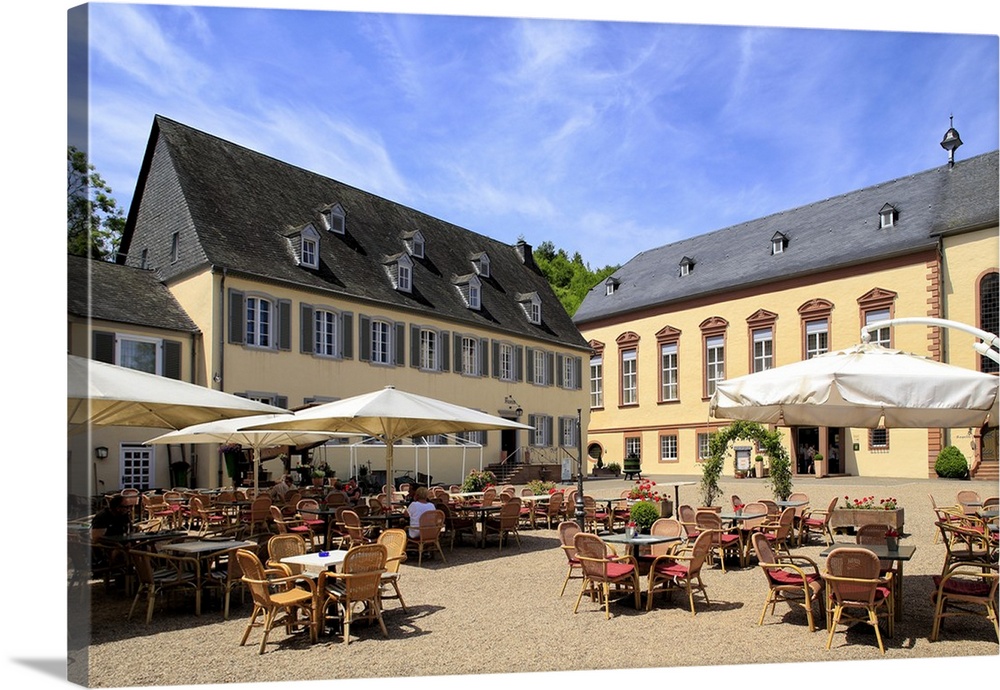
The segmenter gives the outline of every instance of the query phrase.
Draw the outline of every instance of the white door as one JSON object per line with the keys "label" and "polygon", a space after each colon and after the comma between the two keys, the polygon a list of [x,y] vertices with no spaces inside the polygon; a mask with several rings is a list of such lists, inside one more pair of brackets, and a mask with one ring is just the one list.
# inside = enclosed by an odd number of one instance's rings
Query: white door
{"label": "white door", "polygon": [[120,489],[133,488],[144,491],[150,488],[153,471],[153,448],[137,444],[122,443],[120,451]]}

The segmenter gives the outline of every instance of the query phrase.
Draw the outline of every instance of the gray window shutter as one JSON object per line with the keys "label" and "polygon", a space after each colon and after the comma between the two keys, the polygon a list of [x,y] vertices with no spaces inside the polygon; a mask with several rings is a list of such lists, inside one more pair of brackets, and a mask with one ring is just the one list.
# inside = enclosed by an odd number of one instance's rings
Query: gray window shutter
{"label": "gray window shutter", "polygon": [[551,386],[555,380],[554,372],[555,368],[555,354],[551,352],[546,354],[546,361],[545,384]]}
{"label": "gray window shutter", "polygon": [[479,371],[475,373],[480,376],[484,376],[488,375],[489,369],[489,340],[483,337],[479,342],[480,353],[479,362]]}
{"label": "gray window shutter", "polygon": [[405,339],[406,323],[395,323],[395,366],[405,366]]}
{"label": "gray window shutter", "polygon": [[314,333],[313,326],[313,309],[311,305],[303,303],[300,306],[300,352],[312,354],[314,351],[313,337]]}
{"label": "gray window shutter", "polygon": [[353,314],[350,312],[343,312],[340,317],[341,327],[340,331],[341,343],[340,352],[342,357],[346,359],[353,359]]}
{"label": "gray window shutter", "polygon": [[179,380],[181,379],[181,366],[182,346],[180,342],[176,341],[165,340],[163,343],[163,375],[166,377]]}
{"label": "gray window shutter", "polygon": [[534,348],[525,348],[524,350],[526,371],[526,380],[531,383],[534,383]]}
{"label": "gray window shutter", "polygon": [[536,446],[536,434],[535,415],[529,413],[528,418],[528,424],[531,428],[528,432],[529,441],[529,445]]}
{"label": "gray window shutter", "polygon": [[359,361],[371,361],[371,320],[369,316],[361,314],[359,316]]}
{"label": "gray window shutter", "polygon": [[499,378],[500,374],[500,343],[495,340],[491,340],[492,348],[492,371],[491,373],[493,378]]}
{"label": "gray window shutter", "polygon": [[452,335],[454,341],[452,350],[454,359],[453,364],[453,371],[456,373],[463,373],[462,360],[463,355],[462,344],[463,338],[462,334],[456,332]]}
{"label": "gray window shutter", "polygon": [[545,433],[545,443],[548,447],[554,445],[552,441],[553,420],[551,416],[546,416],[543,421],[544,425]]}
{"label": "gray window shutter", "polygon": [[277,304],[278,310],[278,350],[291,351],[291,318],[292,304],[290,300],[279,300]]}
{"label": "gray window shutter", "polygon": [[564,356],[558,353],[555,357],[555,365],[554,374],[555,384],[560,387],[564,386],[563,373],[563,366]]}
{"label": "gray window shutter", "polygon": [[288,409],[288,400],[287,396],[275,395],[275,406],[285,409]]}
{"label": "gray window shutter", "polygon": [[447,373],[450,369],[450,343],[451,345],[450,334],[448,331],[441,331],[439,335],[440,347],[440,370]]}
{"label": "gray window shutter", "polygon": [[565,427],[567,420],[564,418],[560,417],[558,421],[558,433],[559,431],[558,443],[554,445],[562,445],[562,442],[565,436]]}
{"label": "gray window shutter", "polygon": [[410,329],[411,333],[410,341],[410,367],[420,367],[420,334],[421,328],[417,325],[411,325]]}
{"label": "gray window shutter", "polygon": [[582,389],[582,358],[577,356],[574,360],[574,373],[575,375],[574,388],[578,390]]}
{"label": "gray window shutter", "polygon": [[111,364],[115,364],[115,336],[113,332],[94,331],[92,338],[92,358],[97,361]]}
{"label": "gray window shutter", "polygon": [[514,359],[515,371],[515,381],[524,381],[524,347],[519,345],[515,347]]}
{"label": "gray window shutter", "polygon": [[228,342],[231,344],[245,344],[245,339],[244,332],[245,324],[244,301],[244,293],[231,289],[229,291],[229,333]]}

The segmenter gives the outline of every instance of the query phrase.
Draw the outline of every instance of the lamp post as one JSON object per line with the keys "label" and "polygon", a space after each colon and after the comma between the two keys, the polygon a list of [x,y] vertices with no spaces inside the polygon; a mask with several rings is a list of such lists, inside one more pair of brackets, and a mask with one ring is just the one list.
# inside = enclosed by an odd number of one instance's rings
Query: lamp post
{"label": "lamp post", "polygon": [[585,516],[583,494],[584,494],[583,483],[583,455],[582,432],[582,412],[580,407],[577,411],[577,434],[578,438],[577,442],[578,458],[577,487],[577,491],[575,499],[575,514],[576,520],[581,530],[585,530]]}

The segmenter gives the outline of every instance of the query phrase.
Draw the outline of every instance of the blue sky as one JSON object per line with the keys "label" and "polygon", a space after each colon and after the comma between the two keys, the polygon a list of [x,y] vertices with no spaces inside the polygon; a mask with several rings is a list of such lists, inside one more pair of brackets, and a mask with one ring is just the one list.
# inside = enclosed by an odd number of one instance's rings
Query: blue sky
{"label": "blue sky", "polygon": [[444,16],[257,8],[97,4],[90,7],[90,124],[92,160],[124,206],[129,204],[154,114],[159,114],[507,242],[523,237],[535,246],[547,240],[597,266],[625,262],[639,251],[944,164],[947,156],[939,145],[952,114],[964,141],[958,159],[998,148],[998,47],[997,36],[640,22]]}

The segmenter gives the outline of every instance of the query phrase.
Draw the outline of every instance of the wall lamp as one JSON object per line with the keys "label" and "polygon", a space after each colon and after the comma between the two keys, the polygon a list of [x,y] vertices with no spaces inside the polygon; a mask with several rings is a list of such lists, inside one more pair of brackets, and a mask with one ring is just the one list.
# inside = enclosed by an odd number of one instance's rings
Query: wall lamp
{"label": "wall lamp", "polygon": [[513,410],[516,417],[519,418],[523,414],[523,410],[516,400],[511,395],[507,395],[504,402],[509,408]]}
{"label": "wall lamp", "polygon": [[108,447],[100,446],[94,449],[95,454],[96,458],[102,460],[107,458],[109,453]]}

